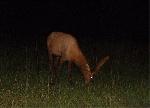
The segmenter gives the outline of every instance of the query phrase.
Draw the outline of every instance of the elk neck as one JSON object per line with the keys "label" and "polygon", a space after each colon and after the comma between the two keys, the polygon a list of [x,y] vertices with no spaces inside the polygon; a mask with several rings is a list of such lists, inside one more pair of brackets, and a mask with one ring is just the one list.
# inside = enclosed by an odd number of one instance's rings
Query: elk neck
{"label": "elk neck", "polygon": [[75,61],[74,59],[75,64],[79,67],[83,75],[86,82],[89,81],[90,81],[90,80],[92,76],[92,74],[88,63],[85,57],[81,51],[79,51],[81,52],[77,55]]}

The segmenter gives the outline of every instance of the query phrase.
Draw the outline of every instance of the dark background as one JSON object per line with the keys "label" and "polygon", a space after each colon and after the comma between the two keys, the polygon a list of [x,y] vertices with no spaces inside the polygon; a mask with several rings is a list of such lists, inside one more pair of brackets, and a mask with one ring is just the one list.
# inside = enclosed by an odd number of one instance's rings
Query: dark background
{"label": "dark background", "polygon": [[103,41],[103,39],[110,39],[116,40],[115,42],[122,40],[130,40],[137,41],[143,44],[148,44],[148,1],[146,0],[106,0],[99,0],[99,2],[95,1],[79,1],[81,2],[73,1],[65,1],[67,2],[60,1],[38,2],[0,2],[0,40],[1,46],[15,46],[13,47],[22,46],[32,46],[36,42],[42,41],[46,41],[48,34],[53,31],[62,31],[70,33],[78,38],[79,40],[85,39],[86,37],[100,41]]}
{"label": "dark background", "polygon": [[[24,2],[20,0],[20,2],[15,2],[12,0],[12,2],[4,2],[0,1],[0,95],[0,106],[7,107],[17,106],[20,107],[34,107],[63,106],[80,106],[82,107],[95,106],[99,105],[103,107],[108,107],[112,106],[121,107],[136,107],[134,108],[143,107],[148,108],[149,104],[149,66],[150,57],[149,59],[148,32],[148,0],[80,0],[80,3],[76,0],[64,0],[66,1],[49,0],[49,2]],[[52,77],[49,62],[48,51],[46,45],[46,41],[48,34],[53,31],[61,31],[69,33],[75,36],[79,42],[81,49],[89,64],[92,70],[94,69],[99,60],[108,55],[110,58],[94,77],[92,85],[87,88],[82,86],[84,81],[82,73],[77,66],[72,66],[73,84],[69,84],[67,78],[68,74],[67,68],[67,64],[62,67],[59,78],[60,78],[59,84],[55,86],[51,86],[49,82]]]}

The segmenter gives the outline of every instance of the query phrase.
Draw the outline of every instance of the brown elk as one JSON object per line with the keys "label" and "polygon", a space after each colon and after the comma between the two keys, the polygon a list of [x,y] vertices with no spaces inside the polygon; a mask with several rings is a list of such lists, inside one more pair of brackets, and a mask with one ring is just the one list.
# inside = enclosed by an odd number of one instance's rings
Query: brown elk
{"label": "brown elk", "polygon": [[69,34],[61,32],[53,32],[48,36],[47,41],[47,45],[49,57],[50,65],[52,69],[52,73],[53,77],[58,77],[58,72],[62,64],[66,61],[68,61],[68,77],[70,81],[71,79],[71,64],[74,63],[79,67],[81,72],[82,72],[83,76],[84,76],[85,84],[87,84],[93,79],[93,75],[97,73],[100,68],[109,58],[109,56],[104,57],[102,60],[100,60],[96,66],[94,71],[91,71],[91,70],[87,61],[85,57],[80,49],[80,48],[77,41],[74,37]]}

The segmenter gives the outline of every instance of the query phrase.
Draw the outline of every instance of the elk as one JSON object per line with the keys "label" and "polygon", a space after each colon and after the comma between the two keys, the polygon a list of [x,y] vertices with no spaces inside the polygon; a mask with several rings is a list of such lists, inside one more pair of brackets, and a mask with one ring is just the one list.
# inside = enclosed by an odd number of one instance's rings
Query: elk
{"label": "elk", "polygon": [[47,40],[47,44],[48,52],[49,56],[50,66],[52,70],[52,75],[54,79],[57,77],[58,77],[59,71],[61,67],[62,64],[66,61],[68,61],[68,79],[70,82],[72,78],[71,73],[71,64],[73,63],[78,66],[83,75],[84,79],[86,85],[89,84],[89,83],[93,77],[103,65],[109,58],[109,56],[104,57],[104,58],[99,61],[95,68],[95,70],[91,71],[90,67],[78,44],[77,40],[71,35],[66,33],[60,32],[53,32],[48,36]]}

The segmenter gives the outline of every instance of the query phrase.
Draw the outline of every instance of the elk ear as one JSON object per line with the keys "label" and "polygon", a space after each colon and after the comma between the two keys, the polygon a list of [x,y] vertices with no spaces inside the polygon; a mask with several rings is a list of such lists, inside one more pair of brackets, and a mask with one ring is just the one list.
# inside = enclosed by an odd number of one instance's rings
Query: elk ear
{"label": "elk ear", "polygon": [[109,56],[107,56],[105,57],[98,62],[96,66],[94,72],[93,70],[93,75],[97,73],[98,71],[105,63],[109,58]]}

